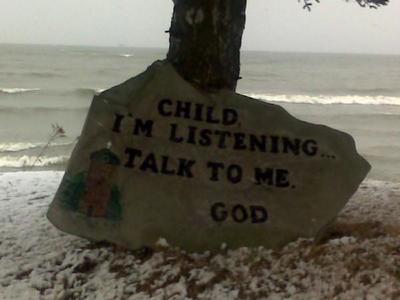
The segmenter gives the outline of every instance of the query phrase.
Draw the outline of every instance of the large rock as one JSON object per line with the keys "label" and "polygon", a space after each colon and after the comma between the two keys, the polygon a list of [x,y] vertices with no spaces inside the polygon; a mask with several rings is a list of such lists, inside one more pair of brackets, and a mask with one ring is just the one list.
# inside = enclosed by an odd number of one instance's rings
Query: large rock
{"label": "large rock", "polygon": [[156,62],[140,75],[95,97],[92,104],[78,144],[73,153],[63,180],[48,213],[49,220],[61,230],[92,240],[106,240],[131,248],[150,246],[161,237],[187,250],[217,249],[224,242],[230,247],[253,246],[278,247],[299,237],[312,237],[333,220],[357,188],[370,169],[369,164],[357,153],[353,139],[347,134],[324,126],[307,123],[296,119],[280,107],[224,90],[214,93],[205,93],[196,89],[181,78],[167,62]]}

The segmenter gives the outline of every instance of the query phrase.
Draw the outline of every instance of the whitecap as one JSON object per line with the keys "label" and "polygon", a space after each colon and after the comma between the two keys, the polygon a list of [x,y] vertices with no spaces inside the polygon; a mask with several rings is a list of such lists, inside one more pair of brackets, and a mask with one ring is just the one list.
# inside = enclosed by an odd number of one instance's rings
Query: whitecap
{"label": "whitecap", "polygon": [[96,94],[99,94],[106,90],[107,89],[103,89],[99,88],[97,89],[95,89]]}
{"label": "whitecap", "polygon": [[121,57],[129,58],[135,56],[132,54],[119,54],[120,58]]}
{"label": "whitecap", "polygon": [[38,160],[36,156],[24,156],[17,157],[9,156],[4,156],[0,157],[0,167],[17,168],[29,168],[33,166],[38,167],[50,166],[55,165],[61,165],[65,164],[68,160],[69,156],[44,157],[42,157]]}
{"label": "whitecap", "polygon": [[261,94],[247,94],[247,96],[265,101],[276,102],[296,103],[303,104],[319,104],[323,105],[334,104],[347,104],[370,105],[391,105],[400,106],[400,97],[384,96],[364,96],[354,95],[338,96],[320,95],[316,96],[304,95],[283,95]]}
{"label": "whitecap", "polygon": [[[0,143],[0,152],[15,152],[33,149],[37,148],[41,148],[47,145],[45,144],[47,143],[26,143],[18,142],[14,143],[8,142],[10,143]],[[55,143],[51,143],[50,147],[59,147],[72,145],[76,142],[53,142]]]}
{"label": "whitecap", "polygon": [[77,88],[75,91],[80,95],[85,97],[89,95],[90,96],[98,95],[99,94],[106,90],[107,89],[99,88]]}
{"label": "whitecap", "polygon": [[1,143],[0,146],[0,152],[14,152],[31,149],[34,148],[44,145],[45,144],[37,143]]}
{"label": "whitecap", "polygon": [[0,93],[11,94],[17,94],[21,93],[32,92],[42,90],[39,88],[0,88]]}

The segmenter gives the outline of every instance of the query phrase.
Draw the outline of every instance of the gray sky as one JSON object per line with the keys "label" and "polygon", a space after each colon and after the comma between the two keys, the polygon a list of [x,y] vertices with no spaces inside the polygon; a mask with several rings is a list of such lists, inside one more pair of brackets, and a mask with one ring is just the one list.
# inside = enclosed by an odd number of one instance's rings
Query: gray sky
{"label": "gray sky", "polygon": [[[137,47],[168,47],[168,35],[163,32],[169,28],[173,0],[0,0],[0,43],[31,43],[116,46],[120,44]],[[390,5],[379,10],[361,9],[355,4],[350,4],[340,0],[321,0],[321,4],[315,5],[311,13],[304,10],[296,0],[248,0],[247,21],[243,44],[244,50],[333,52],[382,53],[400,54],[400,0],[392,0]]]}

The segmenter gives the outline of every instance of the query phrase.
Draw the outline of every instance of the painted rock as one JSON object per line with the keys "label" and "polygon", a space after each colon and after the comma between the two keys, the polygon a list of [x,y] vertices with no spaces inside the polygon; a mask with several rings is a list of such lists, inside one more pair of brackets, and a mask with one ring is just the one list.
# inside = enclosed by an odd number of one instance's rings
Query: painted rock
{"label": "painted rock", "polygon": [[74,150],[63,179],[48,212],[48,218],[60,230],[92,240],[109,241],[132,249],[152,245],[162,236],[171,243],[189,251],[215,250],[224,242],[230,247],[249,246],[279,247],[300,237],[314,237],[335,218],[370,170],[370,166],[356,151],[354,140],[348,134],[323,126],[300,121],[278,106],[225,90],[209,93],[199,91],[180,77],[169,63],[161,61],[154,63],[143,73],[94,97],[79,142]]}

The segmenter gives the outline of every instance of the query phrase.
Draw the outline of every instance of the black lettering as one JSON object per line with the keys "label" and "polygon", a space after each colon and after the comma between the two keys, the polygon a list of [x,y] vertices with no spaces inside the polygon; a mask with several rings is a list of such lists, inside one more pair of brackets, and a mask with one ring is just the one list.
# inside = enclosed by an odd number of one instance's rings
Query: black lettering
{"label": "black lettering", "polygon": [[309,156],[314,156],[317,154],[318,150],[317,142],[314,140],[308,140],[304,142],[302,146],[302,149],[305,154]]}
{"label": "black lettering", "polygon": [[282,169],[277,169],[276,172],[276,186],[279,187],[288,187],[290,184],[287,177],[288,177],[289,173],[288,170]]}
{"label": "black lettering", "polygon": [[171,111],[166,111],[166,106],[172,106],[173,102],[169,99],[163,99],[159,102],[158,107],[158,111],[161,116],[165,116],[165,117],[173,115]]}
{"label": "black lettering", "polygon": [[195,161],[193,160],[179,159],[179,166],[177,175],[179,176],[191,178],[193,177],[193,174],[191,169],[195,163]]}
{"label": "black lettering", "polygon": [[238,119],[238,113],[233,109],[224,109],[223,112],[223,124],[226,125],[232,125],[236,123]]}
{"label": "black lettering", "polygon": [[196,138],[195,140],[197,128],[193,126],[189,126],[188,129],[189,133],[188,131],[188,136],[187,143],[190,144],[194,144],[195,146],[196,142]]}
{"label": "black lettering", "polygon": [[113,126],[112,131],[119,133],[120,133],[122,120],[123,120],[125,116],[120,114],[115,113],[114,116],[114,122]]}
{"label": "black lettering", "polygon": [[222,131],[216,130],[214,134],[219,136],[218,147],[222,149],[226,148],[226,137],[232,136],[231,135],[231,133],[227,131]]}
{"label": "black lettering", "polygon": [[246,136],[244,133],[234,133],[234,144],[233,149],[236,150],[243,150],[247,149],[246,145],[244,144],[244,140]]}
{"label": "black lettering", "polygon": [[279,136],[270,136],[271,142],[271,153],[278,153],[279,151]]}
{"label": "black lettering", "polygon": [[212,131],[208,129],[202,129],[200,132],[200,137],[199,144],[203,146],[210,146],[212,142],[211,139],[210,135],[212,134]]}
{"label": "black lettering", "polygon": [[214,181],[219,181],[219,169],[223,169],[224,168],[224,164],[222,163],[208,162],[208,163],[207,167],[212,169],[212,174],[209,180]]}
{"label": "black lettering", "polygon": [[125,163],[125,167],[130,168],[134,168],[134,161],[137,156],[140,157],[142,153],[141,151],[136,149],[130,148],[126,148],[125,150],[125,154],[128,154],[128,160],[126,164]]}
{"label": "black lettering", "polygon": [[283,137],[282,139],[283,143],[283,153],[289,153],[290,150],[296,156],[300,154],[300,139],[297,139],[291,140],[287,137]]}
{"label": "black lettering", "polygon": [[215,123],[220,123],[220,120],[216,119],[215,120],[213,115],[214,113],[214,107],[210,107],[212,106],[208,107],[207,106],[207,111],[206,122],[208,123],[217,124]]}
{"label": "black lettering", "polygon": [[167,175],[173,175],[175,174],[175,170],[168,170],[168,166],[169,158],[168,156],[161,156],[162,160],[162,162],[161,173]]}
{"label": "black lettering", "polygon": [[211,216],[214,221],[219,222],[225,221],[227,219],[228,213],[225,208],[225,205],[222,203],[216,203],[212,205],[211,210]]}
{"label": "black lettering", "polygon": [[177,101],[176,111],[175,113],[175,117],[182,117],[188,119],[190,119],[191,105],[191,104],[192,103],[188,102]]}
{"label": "black lettering", "polygon": [[242,179],[242,168],[238,165],[230,165],[227,169],[227,177],[230,182],[234,184],[239,183]]}
{"label": "black lettering", "polygon": [[265,208],[261,206],[250,206],[250,210],[251,214],[252,223],[256,224],[257,223],[264,223],[266,222],[268,218],[268,214]]}
{"label": "black lettering", "polygon": [[264,171],[259,168],[255,168],[255,175],[256,185],[261,185],[261,184],[266,182],[269,185],[273,185],[273,180],[274,170],[271,168],[266,168]]}
{"label": "black lettering", "polygon": [[155,155],[152,153],[150,153],[146,158],[142,164],[141,163],[140,170],[144,171],[148,171],[146,170],[149,169],[154,173],[158,173],[158,168],[156,162]]}
{"label": "black lettering", "polygon": [[248,218],[248,214],[244,206],[243,206],[239,204],[237,205],[235,205],[232,210],[232,217],[234,221],[238,223],[242,223],[246,221]]}
{"label": "black lettering", "polygon": [[203,113],[203,104],[195,104],[195,113],[194,120],[199,121],[203,121],[202,115]]}
{"label": "black lettering", "polygon": [[183,137],[177,137],[177,129],[178,125],[176,124],[170,124],[170,128],[171,127],[169,140],[176,143],[182,143],[183,141]]}
{"label": "black lettering", "polygon": [[257,147],[257,150],[262,152],[266,152],[267,148],[267,142],[265,134],[258,137],[254,135],[250,134],[249,138],[250,140],[250,149],[251,151],[255,151]]}
{"label": "black lettering", "polygon": [[150,120],[144,121],[140,119],[136,119],[135,121],[135,125],[133,133],[135,135],[139,135],[139,132],[145,133],[146,138],[147,137],[152,137],[152,132],[153,124],[154,122]]}

